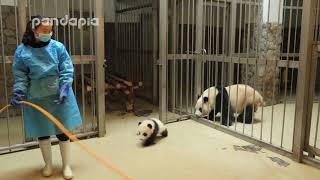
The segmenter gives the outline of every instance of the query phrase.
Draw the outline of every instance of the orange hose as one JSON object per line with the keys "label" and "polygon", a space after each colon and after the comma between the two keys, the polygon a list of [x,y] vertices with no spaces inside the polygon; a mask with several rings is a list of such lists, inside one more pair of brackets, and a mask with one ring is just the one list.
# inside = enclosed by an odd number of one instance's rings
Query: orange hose
{"label": "orange hose", "polygon": [[[43,114],[47,117],[65,134],[75,143],[87,153],[98,161],[102,163],[105,167],[111,170],[120,176],[124,179],[128,180],[132,180],[132,178],[127,175],[113,165],[108,161],[100,156],[91,149],[85,145],[81,143],[77,137],[75,136],[60,123],[55,117],[45,110],[39,106],[29,102],[25,101],[20,101],[21,103],[29,106],[34,108]],[[5,110],[11,106],[12,105],[6,105],[5,107],[0,110],[0,113],[4,112]]]}

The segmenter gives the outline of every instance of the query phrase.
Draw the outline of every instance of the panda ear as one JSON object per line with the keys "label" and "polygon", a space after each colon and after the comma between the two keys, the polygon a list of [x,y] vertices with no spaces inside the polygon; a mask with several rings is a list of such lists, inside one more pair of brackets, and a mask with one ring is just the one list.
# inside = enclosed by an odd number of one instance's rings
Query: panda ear
{"label": "panda ear", "polygon": [[152,129],[152,125],[150,124],[146,125],[151,129]]}
{"label": "panda ear", "polygon": [[198,97],[198,99],[202,96],[200,95],[196,96]]}
{"label": "panda ear", "polygon": [[204,97],[203,100],[204,103],[207,103],[208,101],[208,97]]}
{"label": "panda ear", "polygon": [[139,121],[138,126],[141,125],[142,122],[140,122]]}

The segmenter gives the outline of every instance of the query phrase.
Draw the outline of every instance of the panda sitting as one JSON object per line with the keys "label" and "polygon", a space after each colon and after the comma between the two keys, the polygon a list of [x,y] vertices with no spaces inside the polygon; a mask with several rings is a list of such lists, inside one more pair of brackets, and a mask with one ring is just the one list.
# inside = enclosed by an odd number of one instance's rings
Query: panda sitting
{"label": "panda sitting", "polygon": [[[237,121],[247,123],[252,123],[253,117],[253,112],[256,112],[259,107],[263,105],[263,98],[258,91],[255,90],[251,87],[247,85],[239,84],[228,86],[224,88],[218,87],[211,87],[205,90],[201,96],[199,97],[195,106],[196,111],[195,114],[202,117],[209,115],[209,119],[213,121],[214,112],[216,108],[216,115],[219,111],[222,115],[222,125],[227,125],[228,120],[229,122],[234,120],[234,113],[238,114]],[[231,107],[228,108],[229,102]],[[221,101],[222,103],[223,106],[221,106]]]}
{"label": "panda sitting", "polygon": [[151,119],[148,119],[138,123],[138,126],[137,135],[142,142],[143,140],[143,146],[147,146],[155,144],[155,141],[157,137],[166,137],[168,136],[168,132],[167,129],[162,122],[158,119],[154,118],[149,118]]}

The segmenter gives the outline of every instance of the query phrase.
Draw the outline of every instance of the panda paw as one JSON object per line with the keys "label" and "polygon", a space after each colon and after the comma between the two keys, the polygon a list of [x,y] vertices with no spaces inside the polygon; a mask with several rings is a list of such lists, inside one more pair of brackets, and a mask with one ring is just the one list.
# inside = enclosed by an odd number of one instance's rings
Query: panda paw
{"label": "panda paw", "polygon": [[162,137],[167,137],[168,136],[168,132],[167,129],[165,130],[161,133]]}
{"label": "panda paw", "polygon": [[233,124],[230,120],[228,124],[228,122],[222,122],[222,125],[227,126],[232,126],[232,124]]}
{"label": "panda paw", "polygon": [[146,142],[144,143],[143,144],[144,147],[150,146],[155,144],[155,142]]}

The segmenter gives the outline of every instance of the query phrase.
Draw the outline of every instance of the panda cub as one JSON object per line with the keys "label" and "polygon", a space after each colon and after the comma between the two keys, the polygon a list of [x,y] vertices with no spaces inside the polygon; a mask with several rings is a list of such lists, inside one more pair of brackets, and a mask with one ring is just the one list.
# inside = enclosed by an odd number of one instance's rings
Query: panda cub
{"label": "panda cub", "polygon": [[148,119],[138,123],[138,126],[137,135],[142,142],[143,140],[143,146],[148,146],[154,144],[155,141],[157,137],[166,137],[168,136],[168,132],[167,129],[162,122],[158,119],[154,118],[149,118],[151,119]]}

